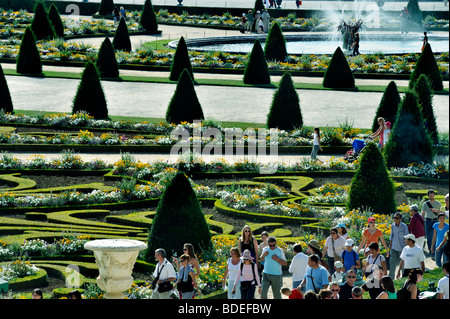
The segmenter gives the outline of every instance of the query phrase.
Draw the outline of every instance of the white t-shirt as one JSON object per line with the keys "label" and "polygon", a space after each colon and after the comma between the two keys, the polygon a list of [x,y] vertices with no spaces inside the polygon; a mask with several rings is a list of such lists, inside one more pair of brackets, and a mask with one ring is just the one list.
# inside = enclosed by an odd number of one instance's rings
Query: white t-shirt
{"label": "white t-shirt", "polygon": [[295,281],[299,281],[303,280],[306,269],[308,266],[308,256],[306,255],[302,252],[300,252],[293,257],[291,263],[289,267],[289,272],[292,273],[292,280]]}
{"label": "white t-shirt", "polygon": [[315,133],[314,132],[313,139],[313,145],[319,145],[319,135]]}
{"label": "white t-shirt", "polygon": [[157,265],[153,274],[153,275],[156,279],[156,277],[161,269],[161,273],[159,278],[160,280],[164,280],[170,278],[176,278],[176,273],[172,264],[165,259],[162,264],[162,265],[159,263],[157,263]]}
{"label": "white t-shirt", "polygon": [[236,279],[237,275],[240,270],[241,261],[239,261],[237,265],[233,265],[232,260],[230,257],[227,262],[228,268],[228,276],[229,280],[235,281],[234,280]]}
{"label": "white t-shirt", "polygon": [[[343,237],[339,236],[335,241],[334,239],[334,249],[336,253],[336,255],[340,257],[345,249],[345,241],[346,241]],[[326,240],[325,245],[326,247],[327,245],[327,255],[332,258],[336,257],[335,256],[333,250],[333,245],[332,240],[330,235]]]}
{"label": "white t-shirt", "polygon": [[442,293],[444,294],[443,299],[449,299],[449,276],[447,275],[438,281],[438,293]]}
{"label": "white t-shirt", "polygon": [[416,246],[413,247],[405,246],[402,251],[400,257],[404,262],[404,268],[406,269],[421,268],[421,262],[425,262],[425,256],[422,249],[420,247]]}

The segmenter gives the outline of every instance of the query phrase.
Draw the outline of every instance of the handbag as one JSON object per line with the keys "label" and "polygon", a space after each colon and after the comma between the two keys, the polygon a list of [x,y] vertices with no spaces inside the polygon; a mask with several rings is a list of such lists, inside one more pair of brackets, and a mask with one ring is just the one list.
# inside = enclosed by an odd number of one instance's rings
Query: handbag
{"label": "handbag", "polygon": [[170,282],[164,282],[158,285],[158,289],[157,289],[159,293],[162,293],[170,291],[173,289],[173,284]]}

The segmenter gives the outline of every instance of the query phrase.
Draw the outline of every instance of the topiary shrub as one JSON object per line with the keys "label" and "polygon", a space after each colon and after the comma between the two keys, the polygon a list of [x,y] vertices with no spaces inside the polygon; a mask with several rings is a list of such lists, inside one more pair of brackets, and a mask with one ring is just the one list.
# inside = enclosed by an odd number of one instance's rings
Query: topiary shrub
{"label": "topiary shrub", "polygon": [[186,43],[184,37],[181,37],[178,43],[171,67],[169,79],[172,81],[177,81],[184,70],[187,69],[192,80],[194,80],[194,76],[190,60]]}
{"label": "topiary shrub", "polygon": [[185,243],[192,243],[196,252],[212,248],[211,236],[203,213],[197,198],[186,175],[182,172],[178,172],[169,183],[164,192],[158,204],[151,228],[149,231],[148,244],[148,248],[145,255],[147,261],[154,261],[153,258],[154,251],[159,248],[163,248],[169,256],[174,252],[179,252]]}
{"label": "topiary shrub", "polygon": [[85,112],[97,119],[104,119],[108,117],[108,112],[106,99],[102,87],[97,69],[92,61],[87,62],[73,102],[72,111],[73,114],[80,112]]}
{"label": "topiary shrub", "polygon": [[355,81],[351,70],[345,57],[345,56],[340,47],[338,47],[334,53],[327,69],[325,72],[323,80],[323,86],[327,88],[353,88],[355,85]]}
{"label": "topiary shrub", "polygon": [[261,11],[266,8],[265,7],[263,1],[264,0],[255,0],[254,11],[253,13],[256,13],[257,11]]}
{"label": "topiary shrub", "polygon": [[203,120],[204,118],[203,112],[194,87],[194,84],[188,70],[185,69],[180,76],[176,89],[166,112],[166,121],[169,123],[173,123],[178,124],[184,121],[192,123],[195,120]]}
{"label": "topiary shrub", "polygon": [[433,53],[431,47],[429,43],[427,43],[417,61],[414,69],[410,77],[409,88],[411,89],[414,87],[415,83],[421,74],[427,75],[432,84],[433,91],[442,91],[443,89],[442,77],[437,64]]}
{"label": "topiary shrub", "polygon": [[299,98],[293,84],[291,76],[289,72],[285,72],[281,79],[279,86],[273,97],[272,104],[267,119],[267,124],[268,128],[277,128],[283,130],[288,130],[299,129],[303,126],[303,121],[299,103]]}
{"label": "topiary shrub", "polygon": [[287,56],[286,43],[285,38],[279,25],[275,22],[272,26],[269,32],[266,40],[265,45],[264,51],[266,60],[271,61],[276,61],[283,62],[286,60]]}
{"label": "topiary shrub", "polygon": [[375,143],[371,142],[364,148],[360,161],[359,167],[352,180],[348,195],[347,206],[348,209],[369,209],[376,213],[390,214],[396,211],[395,195],[394,184],[388,174],[383,156]]}
{"label": "topiary shrub", "polygon": [[405,167],[414,162],[418,163],[422,162],[427,163],[431,163],[433,159],[433,154],[432,141],[425,128],[424,124],[424,120],[421,113],[416,93],[408,90],[400,104],[396,121],[391,130],[391,133],[387,143],[384,148],[384,154],[386,161],[387,167]]}
{"label": "topiary shrub", "polygon": [[130,52],[132,50],[131,41],[129,35],[128,28],[125,20],[123,17],[121,18],[112,43],[115,50],[122,51]]}
{"label": "topiary shrub", "polygon": [[382,117],[387,121],[390,121],[392,126],[395,123],[397,111],[398,111],[398,106],[401,100],[396,83],[393,81],[391,81],[386,88],[384,92],[381,100],[375,115],[372,126],[372,132],[376,132],[379,126],[377,118]]}
{"label": "topiary shrub", "polygon": [[271,83],[269,70],[262,47],[259,40],[255,40],[255,41],[251,52],[244,72],[243,81],[246,84],[269,84]]}
{"label": "topiary shrub", "polygon": [[149,34],[153,34],[157,33],[158,29],[158,23],[156,15],[153,8],[151,0],[145,0],[145,3],[144,3],[142,12],[140,22],[141,27]]}
{"label": "topiary shrub", "polygon": [[112,13],[115,7],[113,0],[101,0],[101,2],[99,6],[99,15],[102,15],[111,16]]}
{"label": "topiary shrub", "polygon": [[36,4],[34,12],[34,17],[31,26],[37,40],[41,40],[52,39],[55,37],[55,32],[49,20],[44,4],[39,0]]}
{"label": "topiary shrub", "polygon": [[22,38],[19,53],[16,64],[16,69],[17,73],[34,74],[42,74],[42,64],[39,52],[36,45],[36,40],[33,32],[31,27],[27,27]]}
{"label": "topiary shrub", "polygon": [[421,74],[415,84],[413,91],[417,94],[422,116],[425,122],[424,123],[425,127],[429,134],[434,144],[438,144],[438,132],[435,115],[434,115],[432,98],[434,93],[433,91],[431,82],[427,76],[423,74]]}
{"label": "topiary shrub", "polygon": [[103,78],[117,78],[119,75],[119,70],[116,58],[114,49],[111,42],[107,36],[101,46],[99,50],[96,65],[100,75]]}
{"label": "topiary shrub", "polygon": [[56,36],[62,38],[64,38],[64,25],[61,18],[58,10],[54,4],[52,3],[49,9],[48,14],[48,18],[54,30]]}
{"label": "topiary shrub", "polygon": [[1,64],[0,65],[0,111],[2,111],[5,113],[13,113],[13,105],[10,93],[4,73]]}
{"label": "topiary shrub", "polygon": [[408,0],[407,7],[406,5],[408,12],[408,19],[416,24],[416,25],[421,26],[422,24],[422,12],[419,6],[419,4],[418,0]]}

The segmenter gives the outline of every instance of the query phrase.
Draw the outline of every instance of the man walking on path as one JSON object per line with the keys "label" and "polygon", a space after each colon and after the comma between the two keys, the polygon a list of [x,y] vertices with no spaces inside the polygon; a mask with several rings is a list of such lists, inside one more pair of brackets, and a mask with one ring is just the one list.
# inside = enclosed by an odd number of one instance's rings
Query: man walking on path
{"label": "man walking on path", "polygon": [[400,256],[405,246],[405,241],[403,237],[409,234],[408,228],[406,224],[402,222],[402,216],[399,212],[394,215],[394,222],[391,226],[391,230],[389,250],[390,262],[389,272],[389,276],[393,279],[395,279],[395,268],[399,265],[400,261]]}
{"label": "man walking on path", "polygon": [[[433,225],[439,220],[437,218],[442,206],[440,202],[435,200],[435,191],[431,188],[427,193],[429,199],[423,203],[422,210],[422,216],[425,220],[425,230],[427,242],[428,252],[431,252],[431,248],[434,231]],[[434,256],[431,256],[433,260],[434,260]]]}
{"label": "man walking on path", "polygon": [[402,277],[408,277],[409,273],[412,269],[421,268],[422,271],[425,272],[425,256],[423,250],[415,245],[415,236],[411,234],[404,236],[406,244],[400,256],[401,260],[397,274],[396,279],[400,278],[402,270],[403,269]]}
{"label": "man walking on path", "polygon": [[272,290],[274,299],[282,299],[281,293],[281,289],[283,285],[282,270],[282,266],[286,266],[287,262],[284,251],[280,248],[276,246],[276,237],[268,237],[268,246],[264,248],[261,255],[260,260],[264,262],[264,268],[262,274],[262,284],[261,299],[267,299],[267,295],[269,287],[272,286]]}

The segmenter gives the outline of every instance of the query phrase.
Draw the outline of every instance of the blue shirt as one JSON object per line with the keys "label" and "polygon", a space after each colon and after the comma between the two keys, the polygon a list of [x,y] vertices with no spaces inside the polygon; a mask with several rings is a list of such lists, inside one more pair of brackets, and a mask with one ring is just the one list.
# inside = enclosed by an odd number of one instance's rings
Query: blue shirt
{"label": "blue shirt", "polygon": [[314,286],[317,290],[322,289],[324,285],[328,285],[329,283],[328,276],[328,272],[325,267],[319,265],[319,268],[315,269],[311,268],[313,267],[308,267],[305,274],[304,278],[306,279],[306,288],[305,286],[306,291],[311,290],[315,291],[314,290]]}
{"label": "blue shirt", "polygon": [[405,245],[405,240],[403,236],[410,234],[408,228],[406,224],[402,222],[401,221],[397,227],[395,223],[394,222],[391,226],[391,233],[390,237],[391,247],[392,250],[400,251],[401,252],[406,244]]}
{"label": "blue shirt", "polygon": [[344,250],[341,255],[341,257],[343,260],[344,267],[346,271],[350,269],[351,269],[352,266],[356,265],[356,261],[359,260],[359,254],[352,250],[353,251],[350,251]]}
{"label": "blue shirt", "polygon": [[263,248],[262,254],[268,250],[268,254],[269,255],[265,256],[264,263],[264,267],[263,272],[267,274],[274,275],[282,275],[282,268],[281,264],[274,260],[272,258],[273,255],[277,255],[279,259],[286,260],[286,258],[284,252],[281,248],[277,247],[274,249],[269,249],[271,248],[267,246]]}
{"label": "blue shirt", "polygon": [[433,224],[433,227],[436,231],[436,236],[437,234],[436,240],[435,247],[437,247],[440,245],[444,238],[444,236],[447,230],[449,230],[449,224],[445,223],[444,222],[444,227],[441,229],[439,229],[439,222],[435,222],[437,223]]}

